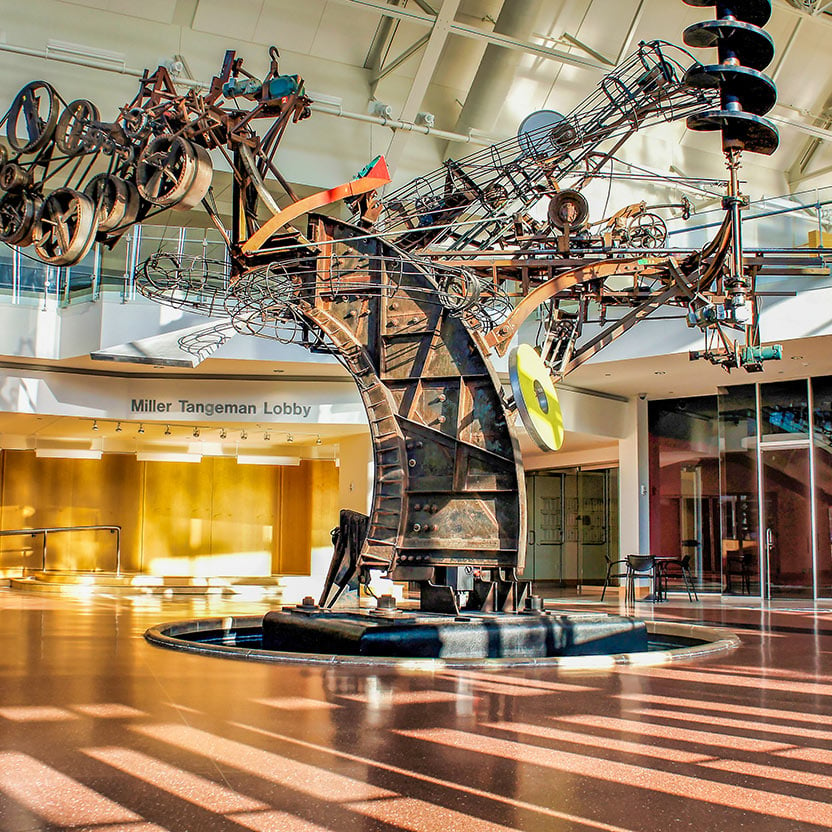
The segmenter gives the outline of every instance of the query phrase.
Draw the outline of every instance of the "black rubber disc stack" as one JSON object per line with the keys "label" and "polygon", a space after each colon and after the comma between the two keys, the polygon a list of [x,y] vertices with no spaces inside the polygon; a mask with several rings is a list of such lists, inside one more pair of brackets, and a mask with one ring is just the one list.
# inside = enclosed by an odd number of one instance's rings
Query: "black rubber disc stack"
{"label": "black rubber disc stack", "polygon": [[697,64],[688,71],[685,81],[693,87],[720,89],[720,108],[688,117],[686,126],[695,131],[722,131],[724,151],[740,150],[769,155],[777,149],[779,142],[778,130],[772,122],[762,117],[773,108],[777,96],[775,83],[762,72],[774,58],[774,40],[761,28],[769,21],[772,11],[772,0],[683,0],[689,6],[715,6],[717,19],[701,22],[688,27],[684,33],[684,43],[692,47],[718,49],[719,64],[709,65]]}

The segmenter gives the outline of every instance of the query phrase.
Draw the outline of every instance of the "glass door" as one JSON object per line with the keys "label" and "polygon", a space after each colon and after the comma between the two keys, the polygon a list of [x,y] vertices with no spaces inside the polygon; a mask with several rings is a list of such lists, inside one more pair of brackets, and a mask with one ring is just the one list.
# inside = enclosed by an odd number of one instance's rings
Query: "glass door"
{"label": "glass door", "polygon": [[761,469],[763,492],[762,550],[769,598],[804,598],[813,596],[812,514],[810,480],[810,447],[806,444],[773,448],[762,446]]}
{"label": "glass door", "polygon": [[579,588],[586,582],[597,583],[603,580],[606,573],[606,564],[605,555],[608,551],[609,541],[609,520],[608,473],[604,470],[599,471],[583,472],[578,473],[579,497],[579,516],[578,535],[579,551],[577,560],[578,580]]}
{"label": "glass door", "polygon": [[528,522],[529,533],[527,546],[526,565],[521,576],[526,580],[563,582],[563,524],[564,476],[560,474],[536,474],[527,475],[527,502],[529,511]]}

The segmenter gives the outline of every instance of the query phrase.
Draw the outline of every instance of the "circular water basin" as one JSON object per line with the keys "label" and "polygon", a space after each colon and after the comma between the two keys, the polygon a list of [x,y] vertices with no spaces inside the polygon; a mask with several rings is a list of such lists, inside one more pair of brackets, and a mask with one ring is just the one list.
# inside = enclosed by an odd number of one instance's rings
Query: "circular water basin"
{"label": "circular water basin", "polygon": [[547,657],[476,658],[423,658],[316,653],[266,649],[263,645],[263,616],[234,616],[166,622],[146,630],[145,638],[154,645],[203,655],[261,662],[297,663],[355,666],[390,667],[430,670],[439,668],[502,667],[555,667],[567,669],[609,669],[621,666],[653,666],[682,661],[691,661],[730,652],[741,644],[739,637],[725,629],[674,622],[646,621],[649,637],[647,651],[592,655]]}

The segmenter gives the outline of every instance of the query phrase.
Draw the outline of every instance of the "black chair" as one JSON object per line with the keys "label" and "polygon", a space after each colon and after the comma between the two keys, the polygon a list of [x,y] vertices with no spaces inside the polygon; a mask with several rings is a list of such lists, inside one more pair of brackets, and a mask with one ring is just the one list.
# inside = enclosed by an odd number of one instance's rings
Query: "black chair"
{"label": "black chair", "polygon": [[742,593],[751,595],[751,585],[753,558],[752,553],[747,551],[737,552],[729,552],[726,557],[725,572],[726,583],[725,590],[726,593],[733,593],[733,588],[732,575],[740,575]]}
{"label": "black chair", "polygon": [[[606,574],[601,597],[601,601],[603,602],[607,586],[608,586],[612,577],[621,578],[627,576],[627,559],[612,560],[607,552],[604,555],[607,565]],[[613,575],[613,570],[617,565],[621,565],[617,573]]]}
{"label": "black chair", "polygon": [[659,594],[662,597],[666,597],[667,587],[668,570],[674,567],[678,567],[686,590],[690,601],[698,600],[698,596],[696,590],[690,571],[690,555],[685,555],[679,558],[667,559],[663,559],[660,564],[661,568],[659,578],[660,583]]}
{"label": "black chair", "polygon": [[652,555],[634,554],[627,556],[626,560],[627,566],[627,580],[625,596],[625,603],[632,604],[635,602],[635,580],[636,576],[649,576],[653,582],[655,588],[655,560]]}

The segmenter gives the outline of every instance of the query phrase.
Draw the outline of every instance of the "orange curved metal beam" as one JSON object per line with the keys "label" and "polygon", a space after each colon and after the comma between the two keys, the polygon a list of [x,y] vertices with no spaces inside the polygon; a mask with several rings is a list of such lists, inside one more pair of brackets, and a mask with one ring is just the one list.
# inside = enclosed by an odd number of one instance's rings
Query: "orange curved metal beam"
{"label": "orange curved metal beam", "polygon": [[483,340],[488,348],[492,348],[501,356],[506,353],[510,342],[524,321],[542,304],[564,291],[582,283],[592,280],[602,280],[615,275],[630,274],[647,274],[656,273],[663,270],[662,265],[667,263],[667,258],[650,258],[640,257],[628,260],[609,260],[579,267],[558,275],[535,289],[523,298],[504,322],[486,335]]}
{"label": "orange curved metal beam", "polygon": [[391,181],[386,165],[382,158],[365,177],[353,180],[331,189],[319,192],[294,203],[273,216],[242,245],[243,254],[250,254],[259,250],[273,234],[301,215],[338,201],[379,189]]}

